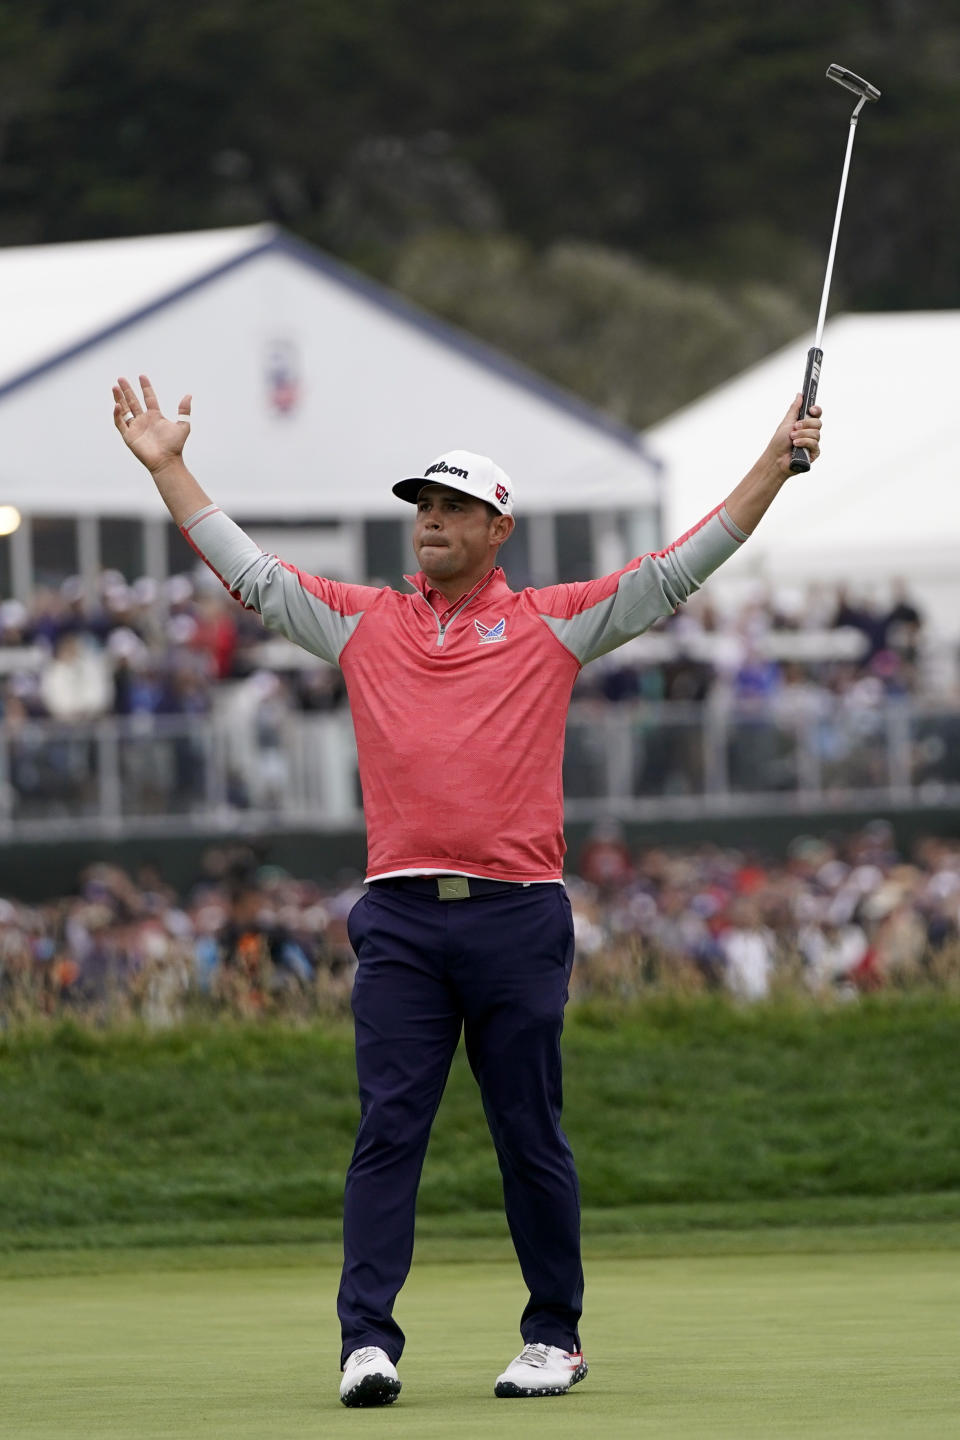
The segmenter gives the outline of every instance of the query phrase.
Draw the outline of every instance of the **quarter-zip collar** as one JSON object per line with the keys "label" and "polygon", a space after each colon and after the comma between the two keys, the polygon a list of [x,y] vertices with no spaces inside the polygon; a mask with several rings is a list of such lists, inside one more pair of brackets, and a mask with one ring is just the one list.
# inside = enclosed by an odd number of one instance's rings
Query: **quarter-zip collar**
{"label": "quarter-zip collar", "polygon": [[494,567],[483,575],[471,591],[461,596],[452,603],[447,601],[443,594],[432,585],[427,577],[422,571],[414,575],[404,575],[406,582],[423,595],[442,623],[446,623],[452,613],[467,605],[493,582],[498,581],[505,583],[505,576],[501,567]]}
{"label": "quarter-zip collar", "polygon": [[491,588],[498,590],[502,587],[506,588],[505,574],[500,567],[494,567],[481,578],[471,591],[451,603],[431,584],[423,571],[413,576],[408,575],[403,578],[425,599],[436,619],[438,630],[437,646],[442,648],[449,624],[483,592]]}

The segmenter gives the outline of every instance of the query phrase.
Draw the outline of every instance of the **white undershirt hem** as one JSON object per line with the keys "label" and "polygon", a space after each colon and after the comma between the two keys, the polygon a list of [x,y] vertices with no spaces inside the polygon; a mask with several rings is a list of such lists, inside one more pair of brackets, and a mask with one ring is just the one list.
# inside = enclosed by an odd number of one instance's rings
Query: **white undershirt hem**
{"label": "white undershirt hem", "polygon": [[[380,872],[375,876],[366,878],[365,883],[374,883],[380,880],[409,877],[458,876],[475,879],[491,881],[493,877],[485,876],[466,871],[452,871],[445,869],[404,869],[388,872]],[[534,883],[563,884],[562,879],[555,879],[542,882],[525,882],[505,880],[496,880],[492,883],[513,884],[525,888]]]}

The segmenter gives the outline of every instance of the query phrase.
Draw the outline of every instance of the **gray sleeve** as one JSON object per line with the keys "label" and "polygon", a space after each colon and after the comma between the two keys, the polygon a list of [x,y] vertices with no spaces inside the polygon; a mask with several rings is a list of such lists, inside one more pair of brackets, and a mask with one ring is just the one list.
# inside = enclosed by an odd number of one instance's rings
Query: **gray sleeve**
{"label": "gray sleeve", "polygon": [[366,611],[381,593],[376,588],[342,583],[308,575],[264,552],[240,527],[215,506],[208,506],[187,520],[181,528],[188,541],[239,603],[259,613],[266,626],[283,634],[309,652],[335,665]]}
{"label": "gray sleeve", "polygon": [[545,602],[539,609],[540,616],[561,642],[583,664],[606,653],[644,632],[657,620],[672,614],[747,538],[721,505],[697,526],[666,549],[643,557],[615,575],[573,585],[561,585],[534,594]]}

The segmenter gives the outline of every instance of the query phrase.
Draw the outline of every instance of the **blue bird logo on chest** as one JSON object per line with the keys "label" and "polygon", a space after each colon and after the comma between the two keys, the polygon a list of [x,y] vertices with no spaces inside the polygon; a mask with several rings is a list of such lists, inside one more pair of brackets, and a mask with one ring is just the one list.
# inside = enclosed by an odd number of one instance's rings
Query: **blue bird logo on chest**
{"label": "blue bird logo on chest", "polygon": [[505,637],[505,616],[496,622],[492,627],[486,627],[478,618],[473,621],[478,634],[480,644],[487,644],[502,641]]}

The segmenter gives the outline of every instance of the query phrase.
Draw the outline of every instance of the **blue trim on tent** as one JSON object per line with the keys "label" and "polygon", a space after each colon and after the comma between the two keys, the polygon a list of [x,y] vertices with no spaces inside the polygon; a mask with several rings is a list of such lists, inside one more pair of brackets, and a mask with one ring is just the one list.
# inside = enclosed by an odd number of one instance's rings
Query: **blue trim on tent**
{"label": "blue trim on tent", "polygon": [[411,303],[404,298],[289,233],[265,225],[263,239],[219,265],[214,266],[148,304],[137,309],[0,385],[0,400],[132,326],[268,252],[285,254],[341,285],[382,310],[387,311],[486,368],[613,438],[644,459],[658,473],[662,463],[649,453],[642,437],[625,425],[603,414],[575,395],[559,387],[476,338]]}
{"label": "blue trim on tent", "polygon": [[262,243],[258,243],[168,292],[158,299],[133,311],[36,365],[10,380],[0,385],[0,400],[142,320],[162,310],[260,255],[274,248],[275,236],[269,233]]}
{"label": "blue trim on tent", "polygon": [[628,426],[602,413],[574,394],[558,386],[489,345],[450,323],[416,306],[402,296],[288,233],[278,231],[271,248],[287,254],[341,284],[378,307],[385,310],[511,382],[524,388],[638,452],[658,470],[661,463],[648,454],[643,438]]}

